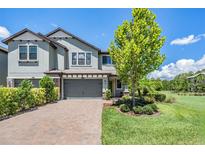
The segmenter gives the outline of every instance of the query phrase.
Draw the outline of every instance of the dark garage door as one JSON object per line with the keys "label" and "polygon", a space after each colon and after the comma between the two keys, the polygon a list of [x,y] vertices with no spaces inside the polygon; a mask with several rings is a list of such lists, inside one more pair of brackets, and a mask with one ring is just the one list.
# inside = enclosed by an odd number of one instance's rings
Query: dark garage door
{"label": "dark garage door", "polygon": [[64,80],[64,96],[65,98],[70,97],[102,97],[102,80],[96,79],[68,79]]}

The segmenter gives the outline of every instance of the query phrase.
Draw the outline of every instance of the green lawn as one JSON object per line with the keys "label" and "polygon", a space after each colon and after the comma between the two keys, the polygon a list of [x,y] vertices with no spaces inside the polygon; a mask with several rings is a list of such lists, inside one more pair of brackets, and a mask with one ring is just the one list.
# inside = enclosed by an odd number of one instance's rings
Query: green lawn
{"label": "green lawn", "polygon": [[113,107],[105,108],[103,112],[102,129],[102,140],[103,144],[205,144],[205,96],[179,96],[165,92],[169,95],[173,95],[177,98],[177,102],[173,104],[167,104],[163,103],[157,104],[160,110],[161,115],[149,116],[131,116],[125,115],[119,112]]}

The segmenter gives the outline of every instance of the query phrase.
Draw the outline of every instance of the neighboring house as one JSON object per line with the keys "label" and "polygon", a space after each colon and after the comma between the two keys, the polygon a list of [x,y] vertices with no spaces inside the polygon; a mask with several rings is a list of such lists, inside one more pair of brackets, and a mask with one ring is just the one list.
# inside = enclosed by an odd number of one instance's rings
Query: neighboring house
{"label": "neighboring house", "polygon": [[35,33],[30,30],[25,29],[2,41],[8,45],[8,70],[7,85],[11,87],[18,86],[23,79],[30,79],[37,88],[39,85],[39,80],[46,74],[50,76],[54,79],[56,85],[60,87],[61,96],[62,98],[77,97],[102,97],[102,96],[106,89],[110,88],[114,97],[122,95],[123,91],[127,91],[126,86],[123,86],[116,76],[116,72],[109,55],[107,52],[103,52],[98,48],[93,45],[70,33],[60,28],[58,28],[46,35],[43,35],[39,33]]}
{"label": "neighboring house", "polygon": [[6,78],[7,80],[8,70],[8,53],[7,49],[0,46],[0,88],[1,86],[5,86],[7,85]]}

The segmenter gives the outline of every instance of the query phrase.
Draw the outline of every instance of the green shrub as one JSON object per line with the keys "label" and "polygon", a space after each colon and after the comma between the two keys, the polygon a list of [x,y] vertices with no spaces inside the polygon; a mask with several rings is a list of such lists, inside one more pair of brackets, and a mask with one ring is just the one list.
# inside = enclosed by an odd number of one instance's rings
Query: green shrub
{"label": "green shrub", "polygon": [[129,112],[130,110],[129,106],[125,104],[121,104],[120,107],[120,111],[125,112]]}
{"label": "green shrub", "polygon": [[156,94],[155,95],[154,97],[157,102],[161,102],[165,101],[166,97],[166,95],[164,94],[158,94],[160,93]]}
{"label": "green shrub", "polygon": [[154,111],[150,105],[145,105],[143,108],[143,113],[146,114],[150,115],[154,113]]}
{"label": "green shrub", "polygon": [[122,101],[126,104],[130,104],[128,103],[132,102],[132,97],[128,95],[124,95],[123,97],[122,95]]}
{"label": "green shrub", "polygon": [[111,92],[111,90],[110,89],[106,89],[104,96],[105,101],[106,100],[110,100],[112,95]]}
{"label": "green shrub", "polygon": [[176,98],[172,96],[171,96],[167,98],[165,102],[166,103],[175,103],[176,102]]}
{"label": "green shrub", "polygon": [[153,110],[154,112],[158,112],[158,108],[156,104],[148,104],[148,106],[150,106]]}
{"label": "green shrub", "polygon": [[31,81],[29,80],[24,80],[20,83],[20,87],[18,88],[18,92],[20,104],[20,106],[22,110],[27,109],[28,109],[35,106],[35,103],[34,98],[32,94],[31,90],[33,86]]}
{"label": "green shrub", "polygon": [[0,117],[14,114],[17,112],[18,112],[19,108],[18,103],[18,89],[14,88],[0,88]]}
{"label": "green shrub", "polygon": [[40,81],[40,86],[41,88],[45,88],[45,92],[46,102],[49,102],[47,103],[55,101],[54,98],[55,98],[54,96],[55,92],[54,90],[55,84],[53,80],[53,79],[48,76],[44,76]]}
{"label": "green shrub", "polygon": [[37,106],[38,104],[38,106],[41,105],[46,104],[45,89],[43,88],[34,88],[31,90],[34,98],[34,100]]}
{"label": "green shrub", "polygon": [[145,96],[144,98],[145,104],[150,104],[155,103],[155,99],[154,98],[149,96]]}
{"label": "green shrub", "polygon": [[135,114],[142,114],[143,112],[143,108],[140,106],[136,106],[138,107],[133,107],[133,110]]}

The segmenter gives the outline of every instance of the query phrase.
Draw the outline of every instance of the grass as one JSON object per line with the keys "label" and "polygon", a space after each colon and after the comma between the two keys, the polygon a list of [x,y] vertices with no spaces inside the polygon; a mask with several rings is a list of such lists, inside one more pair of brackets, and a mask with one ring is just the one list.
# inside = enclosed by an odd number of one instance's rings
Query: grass
{"label": "grass", "polygon": [[105,144],[205,144],[205,96],[179,96],[166,92],[167,95],[174,95],[177,101],[173,104],[159,103],[157,105],[159,108],[161,114],[153,116],[129,116],[121,113],[117,111],[115,107],[104,108],[103,112],[102,129],[102,143]]}

